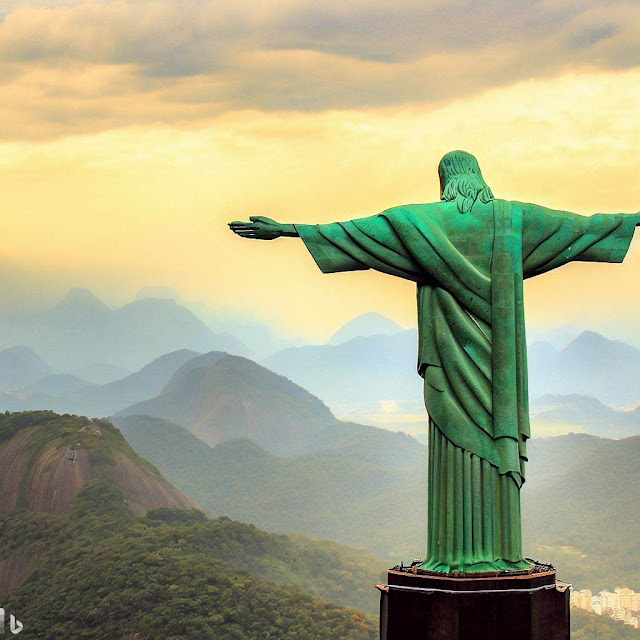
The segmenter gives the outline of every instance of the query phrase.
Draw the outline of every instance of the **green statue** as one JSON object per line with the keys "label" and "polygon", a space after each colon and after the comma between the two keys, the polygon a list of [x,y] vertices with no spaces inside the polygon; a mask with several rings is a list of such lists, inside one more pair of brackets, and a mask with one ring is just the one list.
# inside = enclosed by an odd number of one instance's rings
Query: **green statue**
{"label": "green statue", "polygon": [[266,217],[252,217],[249,222],[232,222],[229,227],[241,237],[270,240],[283,236],[300,236],[323,273],[372,269],[417,282],[419,341],[418,371],[424,379],[424,397],[429,416],[428,459],[428,555],[421,569],[447,573],[473,573],[526,570],[530,565],[522,553],[520,490],[525,479],[526,445],[530,434],[523,293],[523,279],[536,276],[573,261],[622,262],[640,222],[640,214],[599,214],[588,217],[521,202],[496,199],[483,178],[476,157],[460,150],[445,154],[439,165],[441,202],[397,206],[370,217],[321,225],[280,224]]}

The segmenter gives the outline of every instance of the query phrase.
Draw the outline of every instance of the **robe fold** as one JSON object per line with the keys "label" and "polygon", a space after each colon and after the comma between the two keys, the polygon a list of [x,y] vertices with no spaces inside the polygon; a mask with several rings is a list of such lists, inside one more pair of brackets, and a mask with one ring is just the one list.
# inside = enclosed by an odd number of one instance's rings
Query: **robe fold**
{"label": "robe fold", "polygon": [[587,217],[525,203],[494,200],[486,204],[477,201],[468,214],[460,214],[454,201],[395,207],[374,216],[337,223],[296,226],[297,231],[323,273],[372,269],[417,282],[419,342],[418,371],[424,379],[424,398],[430,421],[429,486],[429,568],[444,571],[478,571],[522,567],[519,490],[525,478],[526,441],[530,436],[523,295],[523,279],[547,272],[571,261],[622,262],[640,219],[638,214],[599,214]]}

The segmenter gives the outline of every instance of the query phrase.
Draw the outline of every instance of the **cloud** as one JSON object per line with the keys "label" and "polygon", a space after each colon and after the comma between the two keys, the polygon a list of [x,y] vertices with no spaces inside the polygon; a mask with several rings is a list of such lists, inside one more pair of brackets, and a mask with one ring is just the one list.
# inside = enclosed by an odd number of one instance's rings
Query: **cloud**
{"label": "cloud", "polygon": [[469,0],[402,0],[395,3],[379,0],[353,0],[347,3],[320,3],[310,0],[237,0],[233,3],[198,0],[187,3],[166,0],[59,2],[14,1],[0,26],[0,106],[2,138],[51,137],[145,123],[190,123],[214,117],[229,110],[320,111],[448,101],[526,79],[553,76],[579,69],[626,69],[640,65],[640,7],[634,2],[499,0],[480,2]]}

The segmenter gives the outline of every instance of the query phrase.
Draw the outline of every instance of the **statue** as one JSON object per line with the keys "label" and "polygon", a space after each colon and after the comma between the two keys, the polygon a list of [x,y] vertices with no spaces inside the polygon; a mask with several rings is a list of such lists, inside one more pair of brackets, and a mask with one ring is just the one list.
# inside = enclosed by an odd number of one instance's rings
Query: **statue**
{"label": "statue", "polygon": [[640,222],[640,214],[598,214],[588,217],[522,202],[496,199],[483,178],[476,157],[460,150],[445,154],[438,167],[442,201],[394,207],[371,217],[320,225],[280,224],[266,217],[252,217],[249,222],[233,222],[228,226],[241,237],[268,240],[284,236],[300,236],[323,273],[373,269],[417,283],[419,330],[418,372],[424,379],[424,398],[429,416],[428,461],[428,554],[420,569],[448,574],[525,571],[531,566],[522,553],[520,490],[525,479],[526,447],[530,435],[523,294],[523,279],[536,276],[573,261],[622,262]]}

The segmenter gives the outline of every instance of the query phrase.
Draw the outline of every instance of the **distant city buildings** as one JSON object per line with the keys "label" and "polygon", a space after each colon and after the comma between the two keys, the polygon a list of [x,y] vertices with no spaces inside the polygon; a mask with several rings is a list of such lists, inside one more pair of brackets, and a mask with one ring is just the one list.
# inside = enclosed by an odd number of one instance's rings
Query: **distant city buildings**
{"label": "distant city buildings", "polygon": [[571,606],[601,615],[606,615],[623,622],[636,628],[640,628],[640,594],[628,588],[615,588],[614,592],[602,591],[596,596],[588,589],[577,591],[571,590]]}

